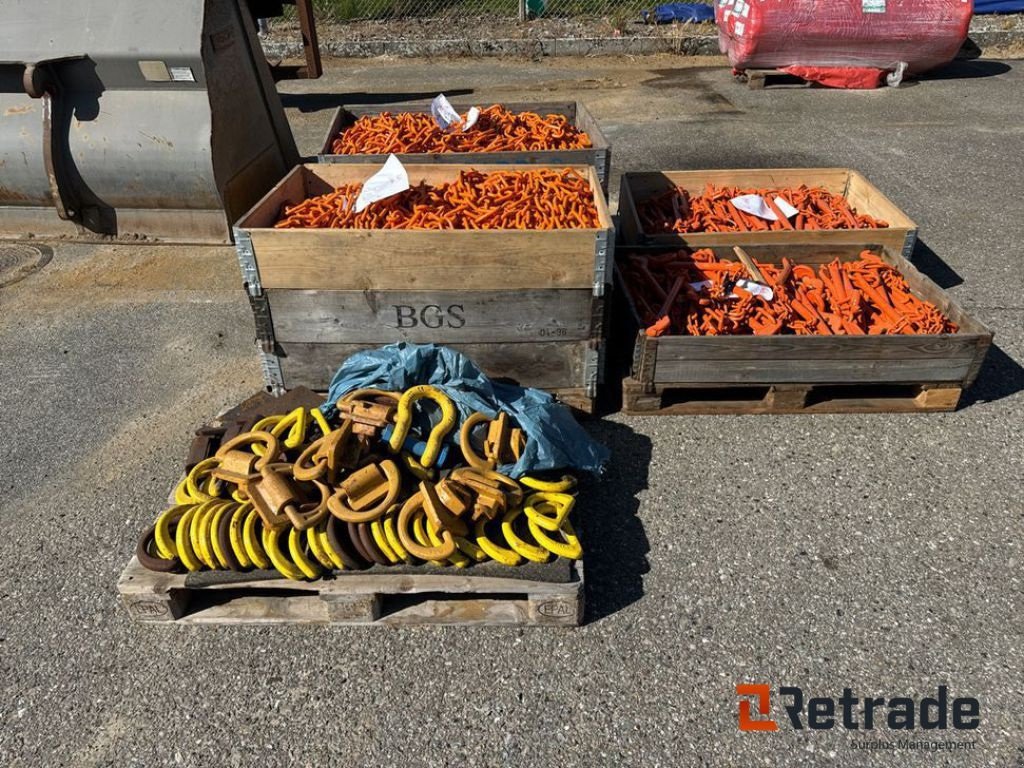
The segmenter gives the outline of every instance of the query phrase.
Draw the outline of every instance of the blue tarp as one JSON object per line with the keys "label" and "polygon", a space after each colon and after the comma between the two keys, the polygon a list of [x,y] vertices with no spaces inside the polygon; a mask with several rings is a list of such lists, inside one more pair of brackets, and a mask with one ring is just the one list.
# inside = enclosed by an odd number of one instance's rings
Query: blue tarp
{"label": "blue tarp", "polygon": [[974,5],[974,14],[1011,13],[1024,12],[1024,0],[975,0]]}
{"label": "blue tarp", "polygon": [[692,3],[667,3],[655,7],[654,11],[642,11],[642,17],[645,22],[652,20],[659,24],[677,22],[702,22],[714,20],[714,9],[711,5]]}
{"label": "blue tarp", "polygon": [[[610,457],[608,449],[591,439],[575,420],[568,408],[555,402],[550,395],[540,390],[493,382],[479,370],[469,358],[449,348],[434,344],[420,345],[403,342],[357,353],[345,360],[332,379],[327,401],[321,408],[327,416],[333,413],[335,403],[346,393],[359,388],[375,388],[391,391],[401,391],[417,385],[427,384],[435,386],[451,398],[459,411],[460,421],[479,410],[494,419],[499,409],[508,412],[525,432],[527,439],[525,450],[516,464],[498,467],[500,472],[514,478],[542,470],[574,468],[599,474]],[[457,428],[448,437],[457,452]],[[423,423],[418,425],[424,437],[430,425]]]}

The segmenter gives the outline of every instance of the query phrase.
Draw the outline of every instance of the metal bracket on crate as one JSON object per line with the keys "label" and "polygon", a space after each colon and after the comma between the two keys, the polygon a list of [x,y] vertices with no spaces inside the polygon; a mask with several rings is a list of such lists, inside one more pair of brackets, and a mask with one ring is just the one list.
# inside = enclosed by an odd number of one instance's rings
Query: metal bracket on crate
{"label": "metal bracket on crate", "polygon": [[596,234],[593,296],[604,296],[607,290],[607,284],[610,279],[611,264],[614,257],[614,243],[609,231],[605,230]]}
{"label": "metal bracket on crate", "polygon": [[255,296],[250,293],[248,297],[253,312],[256,334],[258,343],[269,345],[270,350],[274,349],[275,338],[272,318],[268,299],[266,295]]}
{"label": "metal bracket on crate", "polygon": [[603,381],[604,357],[605,351],[603,343],[598,341],[588,344],[584,357],[584,385],[587,397],[596,397],[598,392],[598,385]]}
{"label": "metal bracket on crate", "polygon": [[594,159],[595,171],[602,187],[606,187],[608,183],[608,168],[610,164],[610,150],[596,152]]}
{"label": "metal bracket on crate", "polygon": [[276,396],[284,395],[285,389],[283,375],[279,356],[273,352],[273,344],[257,341],[257,351],[260,357],[261,369],[268,392]]}
{"label": "metal bracket on crate", "polygon": [[245,286],[250,296],[262,296],[263,292],[250,234],[236,226],[233,230],[237,256]]}

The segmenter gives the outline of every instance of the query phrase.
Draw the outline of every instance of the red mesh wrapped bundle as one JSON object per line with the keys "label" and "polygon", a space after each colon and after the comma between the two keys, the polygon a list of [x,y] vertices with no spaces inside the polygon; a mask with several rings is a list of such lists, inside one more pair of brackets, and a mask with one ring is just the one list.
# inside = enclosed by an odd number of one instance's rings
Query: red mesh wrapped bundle
{"label": "red mesh wrapped bundle", "polygon": [[973,0],[717,0],[716,15],[722,52],[727,54],[734,69],[761,68],[781,68],[796,65],[814,67],[866,67],[895,71],[900,62],[905,62],[909,73],[921,72],[951,61],[966,39],[973,10]]}

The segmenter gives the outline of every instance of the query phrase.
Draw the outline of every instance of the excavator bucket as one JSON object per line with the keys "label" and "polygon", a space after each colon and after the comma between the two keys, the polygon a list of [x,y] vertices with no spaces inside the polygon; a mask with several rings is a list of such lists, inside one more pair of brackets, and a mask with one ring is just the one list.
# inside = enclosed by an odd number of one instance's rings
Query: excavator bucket
{"label": "excavator bucket", "polygon": [[244,0],[93,0],[75,4],[60,0],[4,0],[0,25],[0,238],[69,237],[90,240],[114,238],[175,242],[228,243],[231,239],[231,225],[298,162],[297,150]]}

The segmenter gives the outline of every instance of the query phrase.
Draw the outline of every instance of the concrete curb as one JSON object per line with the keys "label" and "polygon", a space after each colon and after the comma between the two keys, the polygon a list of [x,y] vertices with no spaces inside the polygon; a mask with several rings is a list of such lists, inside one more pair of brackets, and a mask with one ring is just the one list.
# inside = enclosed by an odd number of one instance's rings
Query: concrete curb
{"label": "concrete curb", "polygon": [[[323,55],[340,58],[364,58],[382,56],[406,57],[410,58],[443,56],[448,57],[515,57],[536,58],[556,56],[614,56],[677,53],[683,55],[719,55],[718,38],[712,34],[693,37],[589,38],[511,39],[481,40],[449,39],[445,40],[404,40],[321,41]],[[302,49],[298,41],[264,41],[263,47],[269,57],[294,58],[302,56]]]}

